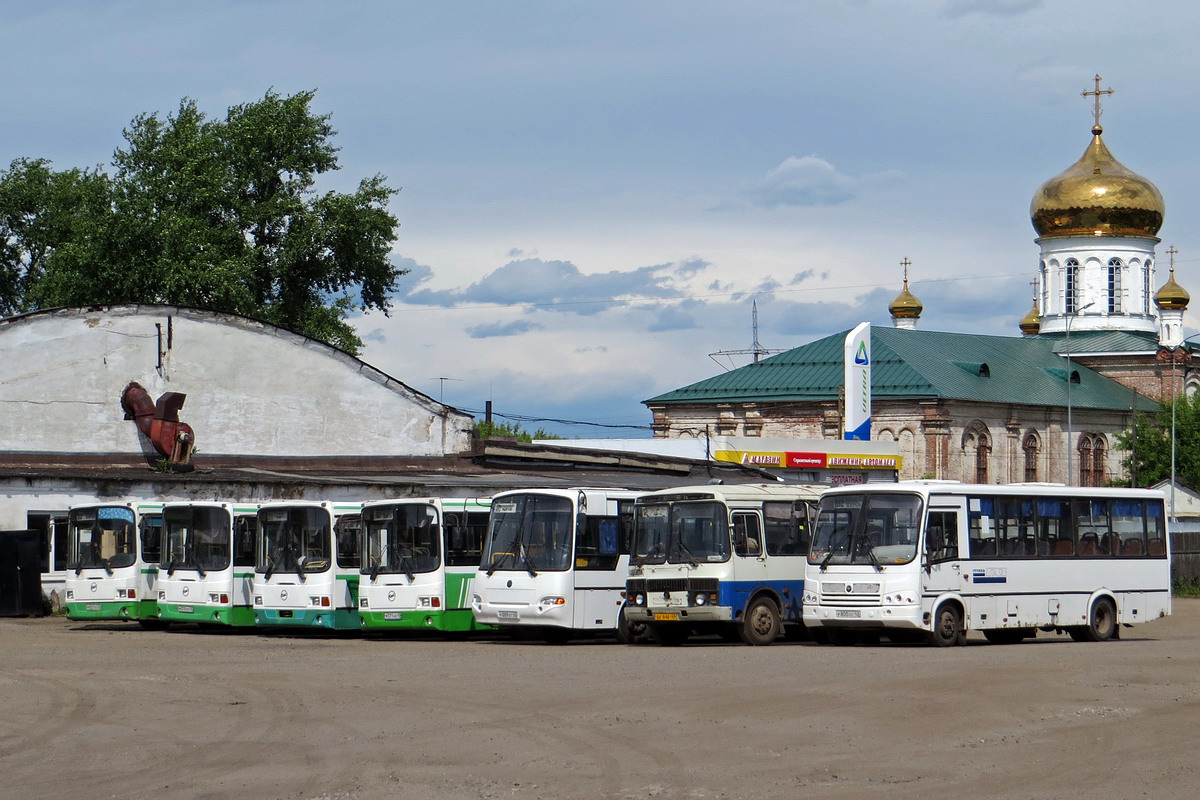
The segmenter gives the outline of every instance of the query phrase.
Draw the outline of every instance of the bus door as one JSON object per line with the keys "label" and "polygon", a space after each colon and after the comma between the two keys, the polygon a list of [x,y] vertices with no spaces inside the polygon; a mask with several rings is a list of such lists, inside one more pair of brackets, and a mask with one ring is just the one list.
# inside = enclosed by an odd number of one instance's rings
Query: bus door
{"label": "bus door", "polygon": [[735,618],[739,617],[745,606],[751,592],[765,583],[768,577],[768,567],[765,552],[764,527],[761,515],[757,511],[747,510],[731,510],[730,517],[733,541],[733,595],[731,602]]}
{"label": "bus door", "polygon": [[[966,546],[966,512],[960,498],[931,498],[925,522],[924,550],[921,555],[923,569],[922,573],[923,597],[917,598],[921,605],[927,607],[941,595],[948,593],[966,593],[970,588],[969,575],[964,578],[964,562],[960,560],[961,548]],[[966,613],[969,625],[972,606],[969,597],[963,597],[967,604]]]}

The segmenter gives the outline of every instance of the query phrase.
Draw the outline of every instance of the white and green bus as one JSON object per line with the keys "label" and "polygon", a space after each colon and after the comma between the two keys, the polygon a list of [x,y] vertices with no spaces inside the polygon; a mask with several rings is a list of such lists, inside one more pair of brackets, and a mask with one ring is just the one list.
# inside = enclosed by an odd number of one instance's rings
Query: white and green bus
{"label": "white and green bus", "polygon": [[258,531],[253,596],[255,624],[261,626],[301,627],[334,630],[359,630],[361,626],[358,607],[361,560],[360,555],[361,503],[271,502],[258,507]]}
{"label": "white and green bus", "polygon": [[158,614],[161,620],[242,627],[255,625],[252,597],[256,550],[258,511],[257,505],[214,502],[168,502],[163,505],[163,545],[157,581]]}
{"label": "white and green bus", "polygon": [[114,503],[71,507],[67,515],[67,533],[68,555],[64,605],[68,618],[76,620],[135,620],[148,628],[160,627],[155,593],[161,542],[162,519],[160,503]]}
{"label": "white and green bus", "polygon": [[583,632],[618,633],[628,571],[634,500],[643,493],[620,489],[571,488],[522,490],[499,493],[492,498],[490,520],[482,561],[473,584],[472,609],[479,623],[535,633],[550,643],[562,643]]}
{"label": "white and green bus", "polygon": [[423,629],[459,632],[491,628],[475,620],[470,603],[472,582],[480,565],[490,503],[489,499],[427,498],[371,502],[364,505],[362,511],[361,577],[359,587],[359,611],[363,630]]}
{"label": "white and green bus", "polygon": [[806,569],[803,619],[814,638],[846,643],[887,635],[891,639],[923,638],[939,647],[963,644],[968,631],[979,631],[992,643],[1011,643],[1034,637],[1038,631],[1065,633],[1080,641],[1101,641],[1118,637],[1121,626],[1147,622],[1171,613],[1170,549],[1163,493],[1151,490],[1073,487],[1043,484],[977,485],[940,481],[914,481],[832,489],[822,495]]}

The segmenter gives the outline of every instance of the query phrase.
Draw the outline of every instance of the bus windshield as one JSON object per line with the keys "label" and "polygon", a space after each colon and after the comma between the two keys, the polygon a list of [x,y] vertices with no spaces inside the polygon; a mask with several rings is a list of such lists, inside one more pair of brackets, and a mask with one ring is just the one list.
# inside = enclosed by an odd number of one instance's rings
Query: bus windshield
{"label": "bus windshield", "polygon": [[167,507],[164,511],[164,549],[161,559],[161,566],[170,575],[177,569],[194,569],[201,573],[226,569],[231,562],[231,526],[229,512],[223,508],[205,507]]}
{"label": "bus windshield", "polygon": [[133,566],[136,560],[135,516],[131,509],[123,507],[101,507],[69,511],[69,521],[71,556],[70,566],[77,571],[86,568],[102,568],[107,570]]}
{"label": "bus windshield", "polygon": [[808,562],[825,566],[832,564],[868,564],[880,570],[884,565],[908,563],[914,559],[917,551],[918,522],[921,514],[921,499],[918,495],[886,493],[827,495],[821,499]]}
{"label": "bus windshield", "polygon": [[571,551],[574,538],[572,503],[567,498],[547,495],[524,494],[507,496],[492,503],[487,543],[481,568],[491,573],[495,571],[527,571],[533,574],[542,571],[566,571],[571,563]]}
{"label": "bus windshield", "polygon": [[259,513],[260,544],[255,572],[262,573],[267,577],[278,572],[296,573],[321,572],[331,567],[331,536],[329,516],[325,509],[308,507],[260,509]]}
{"label": "bus windshield", "polygon": [[635,507],[635,539],[631,562],[640,564],[669,562],[695,565],[701,563],[726,561],[730,556],[730,541],[726,509],[723,503],[708,501],[704,502],[669,502],[640,504]]}
{"label": "bus windshield", "polygon": [[435,507],[427,504],[399,504],[364,509],[364,519],[361,573],[374,577],[382,573],[412,575],[416,573],[435,571],[440,565],[440,530]]}

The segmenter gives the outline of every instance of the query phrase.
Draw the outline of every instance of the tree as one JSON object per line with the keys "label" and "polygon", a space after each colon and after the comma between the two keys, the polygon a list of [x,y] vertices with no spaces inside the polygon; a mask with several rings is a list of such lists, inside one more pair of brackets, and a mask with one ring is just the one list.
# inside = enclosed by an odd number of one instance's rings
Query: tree
{"label": "tree", "polygon": [[223,120],[208,120],[192,100],[183,99],[177,112],[163,120],[156,114],[140,115],[124,132],[125,146],[115,151],[111,176],[98,170],[54,172],[47,161],[19,159],[0,178],[0,311],[7,314],[47,307],[118,303],[167,303],[210,308],[254,317],[357,353],[362,343],[346,320],[355,308],[389,310],[388,297],[405,271],[395,268],[388,259],[398,223],[386,207],[394,192],[379,175],[361,181],[355,193],[316,192],[316,176],[339,168],[329,117],[311,112],[312,91],[286,97],[269,91],[261,101],[231,107]]}
{"label": "tree", "polygon": [[1136,477],[1136,485],[1148,486],[1171,477],[1172,402],[1175,402],[1175,473],[1177,480],[1190,487],[1200,488],[1200,399],[1195,395],[1182,395],[1176,401],[1164,400],[1154,412],[1137,414],[1132,429],[1117,435],[1118,447],[1130,453],[1122,462],[1128,474]]}
{"label": "tree", "polygon": [[520,423],[490,422],[486,420],[477,420],[474,427],[476,436],[482,440],[498,438],[514,439],[519,442],[530,443],[535,439],[562,439],[566,437],[551,434],[540,428],[532,433],[523,429]]}

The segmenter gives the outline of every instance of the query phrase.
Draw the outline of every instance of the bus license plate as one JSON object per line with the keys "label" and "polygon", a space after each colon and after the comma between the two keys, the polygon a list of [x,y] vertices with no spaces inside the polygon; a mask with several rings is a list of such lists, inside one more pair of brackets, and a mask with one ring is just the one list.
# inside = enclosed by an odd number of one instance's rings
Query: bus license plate
{"label": "bus license plate", "polygon": [[85,609],[88,611],[101,611],[101,604],[86,604]]}
{"label": "bus license plate", "polygon": [[518,620],[519,616],[518,612],[514,611],[508,611],[502,610],[497,612],[499,620],[500,619]]}
{"label": "bus license plate", "polygon": [[838,609],[835,616],[838,618],[854,618],[856,619],[861,618],[861,610],[857,609]]}
{"label": "bus license plate", "polygon": [[386,621],[400,621],[402,618],[402,612],[385,612],[383,615],[383,619]]}
{"label": "bus license plate", "polygon": [[189,614],[194,612],[194,607],[190,605],[182,605],[177,608],[180,613],[189,613]]}
{"label": "bus license plate", "polygon": [[679,615],[675,613],[654,613],[654,621],[678,621]]}

